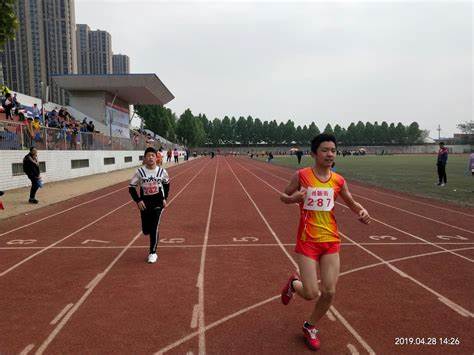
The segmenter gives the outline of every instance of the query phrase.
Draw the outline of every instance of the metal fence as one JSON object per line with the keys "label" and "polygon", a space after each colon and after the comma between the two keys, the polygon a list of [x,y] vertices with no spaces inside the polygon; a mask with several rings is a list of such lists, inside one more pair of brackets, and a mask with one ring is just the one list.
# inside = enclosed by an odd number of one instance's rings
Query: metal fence
{"label": "metal fence", "polygon": [[31,121],[16,122],[10,121],[0,121],[0,150],[15,150],[28,149],[33,146],[42,150],[143,150],[150,145],[159,148],[160,142],[147,143],[144,135],[135,135],[131,138],[123,138],[106,136],[101,133],[96,133],[77,131],[65,128],[61,129],[45,127],[35,127]]}

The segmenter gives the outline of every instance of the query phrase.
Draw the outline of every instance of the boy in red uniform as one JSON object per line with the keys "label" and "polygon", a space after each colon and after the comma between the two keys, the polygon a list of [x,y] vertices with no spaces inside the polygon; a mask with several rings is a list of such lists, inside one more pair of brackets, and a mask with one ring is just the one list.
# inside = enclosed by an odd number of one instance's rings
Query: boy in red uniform
{"label": "boy in red uniform", "polygon": [[[311,141],[311,155],[315,162],[314,166],[298,170],[291,180],[279,199],[286,204],[299,203],[300,207],[300,221],[297,236],[296,252],[300,275],[293,274],[283,288],[281,298],[283,304],[287,305],[295,292],[306,300],[317,300],[313,311],[308,321],[304,322],[303,331],[309,349],[316,350],[320,348],[320,341],[318,337],[318,331],[315,326],[328,310],[333,300],[340,267],[339,253],[340,247],[340,238],[334,213],[335,199],[340,195],[350,209],[358,215],[360,221],[366,224],[370,223],[370,217],[366,209],[354,200],[343,177],[330,170],[336,155],[336,138],[332,135],[320,134]],[[321,285],[318,285],[317,270],[319,264]]]}

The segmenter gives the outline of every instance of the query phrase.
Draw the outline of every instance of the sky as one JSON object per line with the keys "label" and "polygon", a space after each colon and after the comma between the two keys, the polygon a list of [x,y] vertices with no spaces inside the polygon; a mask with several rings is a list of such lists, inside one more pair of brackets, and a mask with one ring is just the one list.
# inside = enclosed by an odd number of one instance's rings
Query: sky
{"label": "sky", "polygon": [[131,73],[156,73],[176,98],[167,105],[179,116],[188,107],[194,114],[205,113],[208,119],[250,115],[261,120],[294,121],[296,125],[310,124],[313,120],[321,130],[328,124],[346,127],[352,122],[401,122],[407,125],[415,121],[433,137],[438,138],[437,126],[441,126],[441,137],[449,137],[458,131],[456,124],[473,119],[473,2],[447,1],[323,1],[207,1],[75,0],[76,23],[86,23],[93,29],[107,30],[112,36],[112,51],[130,56]]}

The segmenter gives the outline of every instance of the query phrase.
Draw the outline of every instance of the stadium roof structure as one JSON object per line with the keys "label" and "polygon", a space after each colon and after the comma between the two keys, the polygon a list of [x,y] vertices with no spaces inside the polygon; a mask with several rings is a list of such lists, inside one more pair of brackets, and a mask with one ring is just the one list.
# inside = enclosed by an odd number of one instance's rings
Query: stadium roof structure
{"label": "stadium roof structure", "polygon": [[58,75],[52,76],[53,81],[60,87],[71,92],[92,92],[103,91],[115,95],[131,104],[160,105],[164,105],[174,99],[173,95],[158,77],[156,74],[121,74],[91,75],[74,74],[70,75]]}

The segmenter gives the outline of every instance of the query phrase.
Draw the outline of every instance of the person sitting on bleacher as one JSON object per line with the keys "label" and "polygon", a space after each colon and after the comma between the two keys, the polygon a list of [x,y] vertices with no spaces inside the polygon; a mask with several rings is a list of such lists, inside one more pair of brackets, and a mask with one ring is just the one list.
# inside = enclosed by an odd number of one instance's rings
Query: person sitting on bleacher
{"label": "person sitting on bleacher", "polygon": [[2,107],[4,108],[6,117],[6,120],[10,119],[13,120],[12,113],[12,111],[13,107],[14,107],[12,98],[10,93],[7,93],[2,101]]}

